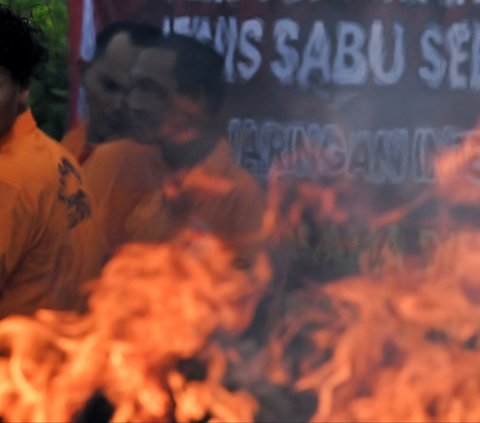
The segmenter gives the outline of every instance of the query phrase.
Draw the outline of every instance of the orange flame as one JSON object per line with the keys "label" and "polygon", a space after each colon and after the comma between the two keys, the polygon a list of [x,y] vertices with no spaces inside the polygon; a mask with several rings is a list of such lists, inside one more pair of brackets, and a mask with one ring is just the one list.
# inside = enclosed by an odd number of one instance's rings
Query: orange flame
{"label": "orange flame", "polygon": [[[11,317],[0,323],[0,344],[5,353],[0,366],[0,408],[5,421],[70,421],[94,392],[101,390],[115,408],[114,421],[146,421],[171,419],[174,414],[177,420],[211,415],[212,419],[252,421],[257,402],[245,392],[228,392],[221,384],[223,371],[220,354],[214,349],[206,350],[207,341],[216,334],[232,335],[244,329],[249,323],[258,299],[262,296],[270,276],[268,263],[263,255],[258,256],[255,265],[249,272],[235,268],[233,255],[213,237],[187,232],[174,242],[163,245],[133,245],[125,247],[106,267],[91,297],[89,314],[83,317],[41,311],[34,319]],[[176,368],[178,360],[191,358],[202,352],[208,364],[208,379],[205,383],[187,381]]]}
{"label": "orange flame", "polygon": [[[479,421],[480,373],[477,369],[480,333],[480,259],[480,233],[477,228],[455,233],[439,245],[430,264],[414,262],[385,246],[381,253],[388,265],[376,267],[375,271],[322,284],[299,273],[302,288],[285,294],[294,236],[307,211],[316,223],[333,222],[342,224],[356,216],[359,223],[382,227],[402,219],[431,199],[449,200],[444,209],[451,226],[456,226],[450,207],[465,204],[475,209],[479,199],[476,188],[477,148],[474,140],[466,140],[465,144],[441,157],[437,164],[438,184],[402,207],[374,216],[367,203],[349,208],[348,197],[353,194],[351,182],[332,183],[294,182],[279,177],[271,182],[262,232],[255,235],[258,242],[268,239],[275,266],[274,283],[268,286],[272,273],[266,254],[258,251],[251,269],[237,269],[234,256],[219,240],[207,234],[187,231],[171,242],[158,245],[126,245],[106,267],[99,280],[95,281],[86,316],[42,311],[33,318],[11,317],[0,322],[0,415],[7,421],[72,421],[78,417],[94,393],[101,392],[113,407],[112,421],[229,421],[282,420],[303,411],[302,419],[312,421],[425,421]],[[244,332],[251,324],[260,301],[267,299],[266,333],[263,338],[247,337]],[[202,189],[229,189],[206,180]],[[308,403],[294,404],[302,398],[314,398]],[[368,254],[360,258],[363,263],[370,261]]]}

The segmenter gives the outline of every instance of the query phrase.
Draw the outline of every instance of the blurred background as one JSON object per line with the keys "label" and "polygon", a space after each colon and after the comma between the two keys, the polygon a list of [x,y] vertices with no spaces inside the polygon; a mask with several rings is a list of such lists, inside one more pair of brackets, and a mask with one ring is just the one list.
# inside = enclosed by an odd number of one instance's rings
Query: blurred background
{"label": "blurred background", "polygon": [[30,99],[32,108],[40,127],[51,136],[56,139],[60,139],[65,132],[68,112],[68,86],[69,82],[68,67],[68,23],[67,2],[63,0],[0,0],[0,5],[8,6],[24,16],[29,17],[34,24],[42,30],[44,45],[48,46],[48,59],[38,72],[37,78],[35,78],[31,87],[31,94]]}

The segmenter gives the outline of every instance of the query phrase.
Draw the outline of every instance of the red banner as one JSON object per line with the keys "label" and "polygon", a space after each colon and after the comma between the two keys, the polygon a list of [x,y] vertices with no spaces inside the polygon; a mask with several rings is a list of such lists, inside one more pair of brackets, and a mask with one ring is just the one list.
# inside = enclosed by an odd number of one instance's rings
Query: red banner
{"label": "red banner", "polygon": [[[240,163],[260,177],[264,177],[273,162],[282,163],[282,174],[312,178],[345,176],[373,186],[392,185],[395,189],[408,182],[421,185],[433,183],[436,179],[432,167],[434,156],[445,148],[454,144],[476,123],[480,89],[480,26],[477,20],[480,8],[476,0],[455,1],[376,0],[361,2],[354,0],[180,0],[170,1],[146,0],[70,1],[72,55],[71,62],[72,84],[72,105],[77,104],[78,77],[75,71],[75,63],[79,54],[89,55],[94,47],[91,41],[98,30],[110,22],[127,19],[157,24],[165,31],[172,31],[210,40],[225,57],[225,75],[230,87],[226,113],[229,119],[227,133]],[[299,145],[306,145],[314,153],[300,160],[290,160]]]}

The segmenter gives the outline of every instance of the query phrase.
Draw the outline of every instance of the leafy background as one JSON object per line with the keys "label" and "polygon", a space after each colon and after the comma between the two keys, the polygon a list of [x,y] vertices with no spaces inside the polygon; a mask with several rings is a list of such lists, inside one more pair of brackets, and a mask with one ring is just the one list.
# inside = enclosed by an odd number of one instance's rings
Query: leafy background
{"label": "leafy background", "polygon": [[66,0],[0,0],[0,4],[9,7],[18,13],[30,19],[32,23],[42,31],[41,38],[48,51],[48,58],[46,62],[39,70],[31,86],[30,99],[31,107],[39,125],[44,131],[57,140],[61,138],[65,132],[68,110],[68,87],[69,83],[68,70],[68,13]]}

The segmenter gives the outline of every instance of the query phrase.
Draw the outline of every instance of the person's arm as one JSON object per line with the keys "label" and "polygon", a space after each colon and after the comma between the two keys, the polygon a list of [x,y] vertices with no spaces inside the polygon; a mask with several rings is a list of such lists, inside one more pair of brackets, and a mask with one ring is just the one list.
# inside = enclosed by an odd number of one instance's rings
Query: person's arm
{"label": "person's arm", "polygon": [[14,186],[0,182],[0,291],[4,288],[5,283],[21,261],[24,255],[28,253],[29,244],[32,240],[32,221],[33,217],[32,210],[32,202],[28,200],[25,194]]}
{"label": "person's arm", "polygon": [[85,181],[96,201],[99,209],[101,224],[111,252],[115,250],[120,244],[130,241],[130,235],[126,226],[132,212],[143,197],[145,190],[149,185],[150,178],[149,173],[148,157],[142,154],[142,146],[138,146],[128,141],[120,140],[103,144],[97,148],[92,156],[85,164],[83,168],[86,177]]}

